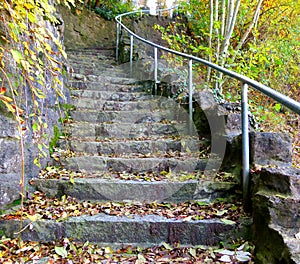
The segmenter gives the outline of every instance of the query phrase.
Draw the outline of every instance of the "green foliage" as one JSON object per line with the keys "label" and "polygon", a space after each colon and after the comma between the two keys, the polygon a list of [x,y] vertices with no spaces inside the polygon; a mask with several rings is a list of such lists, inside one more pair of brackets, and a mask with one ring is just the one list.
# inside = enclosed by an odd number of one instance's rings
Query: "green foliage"
{"label": "green foliage", "polygon": [[50,141],[49,144],[49,152],[51,156],[54,152],[55,147],[56,147],[60,137],[62,136],[62,132],[59,130],[58,126],[55,125],[53,128],[53,136]]}
{"label": "green foliage", "polygon": [[63,124],[69,122],[71,120],[70,111],[73,110],[74,110],[75,106],[71,104],[63,103],[65,104],[59,104],[61,110],[62,108],[63,112],[63,116],[59,118],[59,122]]}
{"label": "green foliage", "polygon": [[113,0],[94,0],[90,1],[87,1],[86,5],[87,7],[92,9],[93,10],[102,17],[108,20],[112,20],[117,15],[131,11],[133,8],[131,1]]}
{"label": "green foliage", "polygon": [[[300,2],[295,0],[272,0],[264,1],[261,7],[259,19],[239,49],[239,44],[252,21],[257,1],[246,0],[241,2],[236,23],[227,53],[224,66],[265,84],[276,90],[289,96],[298,101],[300,100],[300,76],[299,72],[300,58]],[[182,52],[191,53],[203,58],[211,57],[212,62],[219,63],[216,57],[218,41],[221,45],[224,37],[215,34],[221,25],[218,21],[213,24],[213,35],[209,35],[210,4],[208,0],[202,1],[192,0],[181,4],[180,11],[188,21],[175,21],[166,28],[156,26],[171,48]],[[251,108],[257,115],[261,111],[265,113],[258,117],[259,122],[267,122],[278,124],[283,121],[279,114],[285,111],[282,107],[254,90],[250,90]],[[221,82],[223,94],[226,100],[233,101],[240,100],[240,83],[232,79],[221,76],[215,75],[206,86],[215,88],[214,82]],[[199,66],[196,76],[206,75],[206,67]],[[173,56],[168,55],[164,58],[172,59],[174,63],[178,62]],[[221,14],[221,1],[219,1],[219,18]],[[209,48],[209,38],[212,42],[212,48]],[[202,82],[208,80],[203,77]],[[177,16],[183,20],[182,15]],[[184,29],[182,23],[186,25]]]}
{"label": "green foliage", "polygon": [[[122,1],[104,1],[104,4],[100,7],[96,7],[95,12],[104,18],[110,20],[114,19],[114,17],[120,14],[128,12],[132,10],[132,8],[131,4],[127,3],[122,3]],[[114,3],[110,5],[110,2],[116,2]]]}

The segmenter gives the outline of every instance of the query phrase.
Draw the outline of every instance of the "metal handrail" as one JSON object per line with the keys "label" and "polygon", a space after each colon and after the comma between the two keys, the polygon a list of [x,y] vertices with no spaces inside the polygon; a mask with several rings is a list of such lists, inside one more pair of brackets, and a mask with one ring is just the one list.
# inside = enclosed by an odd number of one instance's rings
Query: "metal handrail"
{"label": "metal handrail", "polygon": [[[300,103],[286,96],[263,84],[243,75],[230,70],[213,63],[204,59],[167,48],[161,45],[152,42],[137,35],[122,23],[122,18],[125,16],[137,14],[149,14],[149,10],[138,10],[118,15],[115,19],[117,23],[116,50],[116,58],[118,62],[119,40],[120,31],[122,28],[127,31],[130,37],[130,67],[132,72],[134,38],[135,38],[153,47],[154,49],[154,64],[155,68],[154,70],[155,82],[158,83],[157,70],[158,65],[157,60],[157,49],[182,57],[189,60],[188,67],[189,107],[190,118],[192,121],[192,95],[193,91],[192,66],[193,61],[197,62],[214,69],[241,82],[242,84],[242,122],[243,154],[243,193],[244,207],[247,208],[249,200],[249,177],[250,159],[249,138],[248,99],[248,87],[250,86],[278,102],[300,115]],[[162,10],[157,10],[157,12],[162,12],[170,9],[164,9]]]}

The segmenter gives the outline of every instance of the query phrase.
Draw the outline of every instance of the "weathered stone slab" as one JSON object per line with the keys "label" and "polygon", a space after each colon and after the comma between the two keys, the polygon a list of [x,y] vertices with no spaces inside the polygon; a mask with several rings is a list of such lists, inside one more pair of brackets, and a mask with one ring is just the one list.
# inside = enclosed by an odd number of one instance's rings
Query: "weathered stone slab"
{"label": "weathered stone slab", "polygon": [[261,186],[262,188],[266,188],[272,191],[285,195],[290,195],[295,197],[296,198],[300,198],[300,169],[292,168],[262,168],[259,175],[259,178],[261,182]]}
{"label": "weathered stone slab", "polygon": [[20,185],[21,173],[15,173],[1,174],[0,172],[0,209],[5,209],[6,205],[12,203],[16,200],[20,198],[20,194],[21,190]]}
{"label": "weathered stone slab", "polygon": [[[101,100],[122,101],[147,100],[145,99],[149,98],[149,95],[139,92],[129,92],[131,93],[123,92],[106,91],[86,90],[71,90],[71,94],[76,97],[80,97],[82,101],[84,98],[88,101],[97,100]],[[73,104],[79,99],[77,98],[76,98],[72,100]]]}
{"label": "weathered stone slab", "polygon": [[292,140],[289,134],[280,133],[264,132],[256,132],[251,134],[250,140],[251,148],[251,159],[254,164],[263,165],[291,166],[292,162]]}
{"label": "weathered stone slab", "polygon": [[[106,123],[95,124],[97,123],[85,123],[83,122],[71,123],[69,127],[67,127],[66,132],[71,134],[72,137],[82,137],[102,139],[109,138],[120,139],[125,138],[132,139],[142,137],[156,136],[171,135],[189,135],[187,123],[169,123],[171,124],[157,123],[153,122],[153,114],[141,114],[139,120],[137,116],[135,121],[133,114],[129,118],[128,123],[123,123],[121,117],[115,120],[121,123],[111,123],[104,121]],[[101,113],[98,114],[100,115],[93,117],[96,118],[101,122]],[[160,118],[162,120],[165,118],[161,117],[158,111],[156,119]],[[88,118],[89,114],[80,112],[81,114]],[[141,122],[145,119],[151,121],[148,123]],[[105,119],[107,115],[104,112],[103,117]]]}
{"label": "weathered stone slab", "polygon": [[[300,228],[300,198],[282,196],[278,195],[273,195],[270,193],[261,191],[256,193],[253,199],[253,205],[255,210],[256,210],[255,214],[263,214],[265,215],[264,219],[265,223],[269,224],[270,223],[275,224],[281,226],[285,228]],[[261,219],[256,219],[259,221]]]}
{"label": "weathered stone slab", "polygon": [[[87,78],[84,76],[82,76],[83,80],[75,81],[71,81],[67,84],[74,89],[89,90],[94,91],[92,90],[100,91],[104,91],[109,92],[107,91],[114,92],[139,92],[143,90],[143,86],[139,85],[131,85],[119,83],[113,84],[109,82],[110,81],[104,82],[105,81],[99,82],[98,80],[90,81],[87,82],[84,78]],[[81,78],[78,74],[76,78]]]}
{"label": "weathered stone slab", "polygon": [[238,186],[234,183],[226,183],[207,181],[199,181],[193,180],[182,182],[159,181],[155,182],[121,180],[108,180],[96,178],[90,178],[86,179],[76,178],[73,184],[66,180],[51,180],[35,179],[33,183],[35,188],[50,197],[60,197],[63,195],[74,197],[80,200],[101,201],[113,200],[114,201],[127,201],[148,202],[161,201],[170,202],[180,202],[194,200],[200,200],[211,201],[220,197],[225,198],[233,195]]}
{"label": "weathered stone slab", "polygon": [[[273,193],[261,192],[256,193],[253,199],[253,216],[254,232],[256,255],[256,259],[258,263],[299,263],[294,259],[299,259],[299,245],[299,238],[297,238],[300,228],[300,199],[298,198],[275,195]],[[296,245],[293,244],[297,241]]]}
{"label": "weathered stone slab", "polygon": [[[166,218],[154,215],[121,217],[99,214],[92,216],[87,216],[73,217],[61,222],[50,220],[38,220],[32,223],[29,228],[25,229],[21,234],[23,240],[40,241],[48,242],[60,239],[63,237],[68,237],[77,241],[97,243],[120,243],[137,244],[141,243],[154,244],[158,244],[163,241],[170,244],[178,242],[182,245],[217,245],[222,241],[223,243],[230,242],[235,239],[247,235],[248,227],[238,223],[234,225],[229,225],[219,220],[209,220],[187,221]],[[6,237],[16,237],[15,233],[18,229],[20,224],[18,220],[1,220],[0,227]],[[24,220],[23,225],[30,224],[28,220]]]}
{"label": "weathered stone slab", "polygon": [[21,166],[20,167],[21,162],[20,143],[20,141],[16,139],[8,138],[0,138],[0,151],[1,149],[0,156],[0,173],[16,173],[20,172]]}
{"label": "weathered stone slab", "polygon": [[0,112],[0,122],[1,126],[0,133],[0,138],[17,138],[18,134],[18,132],[16,124],[14,120],[13,119],[6,116],[2,115],[2,112]]}
{"label": "weathered stone slab", "polygon": [[91,100],[86,98],[80,99],[82,98],[78,99],[74,102],[74,106],[78,109],[78,108],[91,109],[102,109],[106,111],[133,111],[137,110],[152,111],[156,109],[160,110],[165,109],[165,106],[161,104],[158,100],[150,100],[150,95],[148,99],[149,100],[131,101],[122,102],[103,100]]}
{"label": "weathered stone slab", "polygon": [[[23,220],[22,226],[27,227],[21,234],[22,239],[26,241],[41,241],[48,242],[58,240],[66,237],[65,224],[64,222],[60,222],[49,220],[50,221],[36,220],[38,221]],[[13,238],[18,236],[17,232],[20,230],[20,220],[0,220],[0,229],[6,237]],[[86,241],[89,239],[87,237]]]}
{"label": "weathered stone slab", "polygon": [[184,172],[204,171],[207,161],[196,158],[190,158],[183,160],[172,158],[117,158],[98,156],[80,156],[68,158],[62,161],[65,168],[76,171],[87,171],[92,173],[96,173],[100,171],[110,171],[133,172],[146,172],[151,171],[160,173],[161,171]]}
{"label": "weathered stone slab", "polygon": [[144,155],[154,153],[171,151],[190,152],[194,152],[199,151],[199,140],[195,139],[186,138],[182,138],[177,140],[168,139],[164,139],[156,138],[158,139],[140,141],[128,140],[121,141],[99,142],[74,140],[67,142],[61,141],[60,146],[62,147],[67,144],[71,151],[91,154],[98,155],[126,154],[135,153]]}

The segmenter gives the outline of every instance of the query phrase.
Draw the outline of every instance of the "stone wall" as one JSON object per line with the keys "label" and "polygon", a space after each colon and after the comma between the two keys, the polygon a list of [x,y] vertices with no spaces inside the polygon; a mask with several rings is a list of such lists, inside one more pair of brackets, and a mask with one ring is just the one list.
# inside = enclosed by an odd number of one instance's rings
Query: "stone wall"
{"label": "stone wall", "polygon": [[[20,198],[20,194],[21,190],[20,186],[22,162],[20,137],[16,123],[11,115],[7,111],[6,107],[0,104],[0,209],[4,209],[11,203]],[[53,134],[53,130],[54,126],[59,126],[58,120],[61,115],[57,108],[58,100],[57,95],[53,89],[51,89],[52,84],[52,76],[48,71],[46,78],[48,82],[46,85],[47,89],[41,88],[46,95],[46,99],[39,99],[43,105],[39,114],[43,122],[47,123],[47,127],[44,128],[42,133],[46,133],[47,137],[40,137],[32,131],[33,119],[29,115],[33,105],[28,87],[24,87],[22,93],[27,99],[22,102],[22,108],[28,113],[25,118],[26,130],[24,130],[24,152],[25,174],[25,190],[31,191],[30,185],[28,185],[28,181],[32,178],[37,177],[40,169],[34,163],[34,159],[39,156],[39,152],[37,142],[42,143],[48,146]],[[61,39],[62,29],[62,25],[57,27],[44,20],[45,25],[52,33],[56,37]],[[60,88],[61,92],[68,98],[68,91],[64,86],[64,76],[58,76],[62,84]],[[45,167],[50,160],[48,152],[47,156],[41,159],[41,165]],[[13,71],[13,64],[9,55],[4,58]],[[48,43],[51,45],[54,52],[58,52],[57,47],[52,43]],[[59,56],[57,59],[63,61]],[[61,17],[57,13],[58,18]]]}
{"label": "stone wall", "polygon": [[289,263],[296,264],[300,263],[300,169],[290,168],[286,167],[284,168],[265,168],[253,175],[253,186],[254,188],[252,201],[253,207],[254,239],[256,255],[256,263],[262,264],[277,263]]}
{"label": "stone wall", "polygon": [[65,7],[60,7],[59,10],[61,14],[64,21],[64,43],[66,50],[107,48],[105,49],[115,49],[115,43],[116,39],[115,34],[116,30],[116,26],[114,21],[109,21],[102,18],[91,11],[86,9],[80,10],[81,9],[71,10]]}
{"label": "stone wall", "polygon": [[19,198],[19,185],[21,168],[20,166],[21,162],[20,155],[20,142],[18,138],[18,132],[15,123],[11,117],[4,112],[0,112],[0,170],[0,209],[4,207],[7,204]]}

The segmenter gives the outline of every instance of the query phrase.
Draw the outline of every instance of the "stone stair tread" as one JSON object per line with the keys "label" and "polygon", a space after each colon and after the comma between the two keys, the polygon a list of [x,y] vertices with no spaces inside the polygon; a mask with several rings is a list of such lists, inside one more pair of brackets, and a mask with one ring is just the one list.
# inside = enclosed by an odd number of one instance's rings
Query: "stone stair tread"
{"label": "stone stair tread", "polygon": [[[133,150],[130,152],[122,152],[118,153],[116,152],[106,153],[105,151],[101,152],[100,148],[98,151],[89,153],[90,152],[82,151],[73,151],[72,153],[72,157],[82,157],[80,156],[94,157],[112,158],[129,159],[170,159],[172,158],[180,160],[185,160],[193,158],[199,158],[199,152],[197,151],[193,152],[175,151],[168,150],[162,151],[143,151],[139,152],[139,150]],[[62,152],[60,153],[63,153],[63,149]]]}
{"label": "stone stair tread", "polygon": [[[36,241],[56,241],[66,237],[71,238],[75,241],[86,241],[86,237],[91,243],[149,243],[158,244],[162,242],[198,245],[218,245],[221,241],[224,243],[237,238],[249,228],[246,217],[241,208],[237,211],[229,211],[234,204],[219,203],[204,205],[197,202],[178,204],[141,203],[131,203],[101,202],[93,203],[89,201],[79,202],[76,198],[63,196],[59,199],[49,199],[43,194],[36,192],[31,203],[30,199],[23,209],[11,214],[19,217],[6,219],[4,215],[0,221],[0,229],[7,237],[17,237],[16,231],[20,225],[20,214],[24,217],[24,212],[29,214],[33,209],[36,213],[37,220],[23,219],[23,225],[31,228],[25,228],[21,234],[23,240]],[[223,211],[225,215],[217,216],[219,211]],[[38,205],[42,202],[43,206],[42,211]],[[224,212],[224,207],[228,208],[228,214]],[[63,205],[64,210],[60,211]],[[228,221],[223,221],[224,217]],[[204,212],[208,209],[208,213]]]}
{"label": "stone stair tread", "polygon": [[63,179],[34,179],[31,183],[37,191],[44,193],[48,197],[60,197],[64,195],[73,197],[79,200],[96,201],[109,201],[126,202],[130,201],[142,203],[163,202],[181,202],[197,200],[205,202],[211,202],[221,197],[224,202],[227,197],[230,201],[234,196],[236,199],[236,191],[238,188],[238,183],[234,182],[221,182],[210,180],[189,180],[179,181],[175,179],[157,181],[131,180],[114,179],[106,174],[100,177],[92,176],[95,178],[73,178],[72,184],[70,184],[70,178],[66,177]]}
{"label": "stone stair tread", "polygon": [[[107,141],[100,142],[92,141],[83,141],[79,138],[74,138],[69,141],[61,140],[58,144],[60,148],[69,149],[74,152],[97,153],[110,154],[137,153],[146,154],[150,153],[171,151],[190,152],[194,152],[199,151],[200,147],[200,143],[199,139],[193,138],[163,139],[158,138],[154,139],[134,140],[135,139],[129,140]],[[203,142],[203,146],[204,144],[207,142]]]}
{"label": "stone stair tread", "polygon": [[[109,77],[120,78],[130,78],[129,74],[120,69],[112,64],[109,60],[105,62],[101,62],[101,63],[96,62],[88,63],[90,64],[85,66],[73,64],[72,67],[72,74],[70,77],[71,79],[84,79],[82,78],[84,75],[88,81],[89,78],[90,80],[89,76],[101,76],[105,78]],[[80,78],[77,77],[81,76]]]}
{"label": "stone stair tread", "polygon": [[115,100],[103,100],[95,99],[97,100],[92,100],[89,98],[77,98],[73,100],[72,104],[78,109],[88,110],[89,109],[101,109],[107,111],[135,111],[133,110],[139,111],[144,110],[142,111],[164,110],[168,110],[168,106],[163,105],[159,100],[152,99],[154,98],[150,96],[147,99],[146,95],[143,99],[144,100],[132,101],[123,101],[119,102]]}
{"label": "stone stair tread", "polygon": [[[185,245],[218,245],[220,242],[225,243],[238,239],[246,228],[238,222],[235,224],[227,224],[220,220],[194,220],[188,221],[173,219],[169,219],[159,216],[152,215],[144,216],[133,216],[125,217],[111,216],[104,214],[98,214],[91,216],[86,216],[71,217],[64,221],[58,222],[55,220],[39,220],[32,222],[29,220],[23,220],[23,224],[32,227],[24,230],[21,234],[22,240],[27,241],[55,241],[60,240],[65,237],[71,237],[75,241],[79,241],[83,242],[88,241],[92,243],[138,243],[159,244],[163,241],[172,244],[176,242]],[[0,220],[0,228],[7,237],[16,237],[15,231],[20,227],[20,220]]]}
{"label": "stone stair tread", "polygon": [[[92,117],[91,115],[90,120],[93,121],[97,121],[100,123],[95,123],[75,122],[70,124],[65,128],[64,132],[71,135],[73,137],[89,137],[97,139],[106,138],[137,138],[146,136],[146,137],[154,135],[189,135],[188,126],[184,123],[175,123],[167,124],[169,123],[150,122],[146,124],[144,123],[139,123],[135,122],[131,123],[120,122],[122,123],[103,122],[103,117]],[[133,120],[128,120],[129,122]]]}
{"label": "stone stair tread", "polygon": [[87,90],[73,89],[71,90],[70,91],[71,95],[77,97],[76,99],[82,98],[80,99],[99,100],[122,101],[136,101],[143,100],[149,98],[149,95],[144,93],[145,92],[128,92],[108,91]]}
{"label": "stone stair tread", "polygon": [[159,172],[165,171],[180,172],[185,172],[204,171],[207,163],[207,159],[191,158],[186,159],[174,158],[126,158],[114,157],[92,156],[79,156],[69,157],[61,160],[61,164],[67,169],[77,171],[88,171],[94,173],[113,170],[113,171],[134,172],[146,172],[150,171]]}
{"label": "stone stair tread", "polygon": [[[122,124],[128,124],[130,128],[133,125],[141,127],[149,126],[152,122],[153,124],[168,125],[166,124],[172,125],[181,131],[181,130],[186,131],[188,126],[188,122],[185,117],[186,114],[181,111],[176,112],[174,111],[161,110],[157,109],[153,111],[142,110],[120,111],[111,110],[107,111],[101,110],[79,109],[71,112],[70,116],[75,123],[80,125],[80,123],[88,122],[88,123],[101,125],[102,124],[111,124],[115,123]],[[186,126],[185,130],[182,126]],[[195,129],[194,130],[190,133],[194,133]]]}
{"label": "stone stair tread", "polygon": [[[103,138],[95,140],[92,138],[86,137],[62,136],[60,138],[61,142],[66,141],[79,141],[83,143],[85,142],[88,143],[108,143],[106,142],[114,143],[118,142],[122,143],[129,142],[154,141],[161,141],[165,142],[172,141],[188,141],[199,140],[199,137],[195,136],[185,135],[156,135],[152,136],[146,136],[131,138],[115,138],[111,137]],[[206,146],[208,146],[209,142],[207,139],[201,139],[200,142],[201,142]]]}
{"label": "stone stair tread", "polygon": [[90,85],[89,86],[89,87],[93,85],[97,87],[98,89],[97,85],[99,84],[104,85],[102,84],[110,85],[110,88],[113,88],[112,83],[113,85],[128,86],[135,86],[140,85],[140,81],[138,79],[126,77],[119,77],[115,75],[113,76],[109,76],[105,71],[104,73],[100,75],[96,75],[90,74],[91,75],[77,74],[73,74],[70,77],[69,85],[76,85],[76,83],[80,83],[83,82]]}
{"label": "stone stair tread", "polygon": [[80,61],[81,62],[92,60],[100,60],[98,61],[105,60],[109,60],[113,63],[117,63],[115,61],[115,49],[101,49],[97,50],[80,50],[82,51],[76,50],[68,50],[67,53],[67,57],[71,64],[72,65],[74,61],[75,63]]}
{"label": "stone stair tread", "polygon": [[83,81],[73,81],[68,83],[68,86],[72,88],[70,89],[89,90],[103,91],[120,92],[139,92],[143,91],[143,86],[138,84],[123,84],[117,83],[113,85],[111,83],[107,82],[103,82],[103,83],[96,81],[87,82]]}

